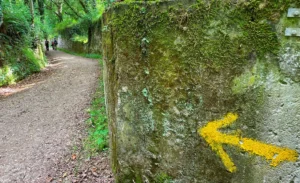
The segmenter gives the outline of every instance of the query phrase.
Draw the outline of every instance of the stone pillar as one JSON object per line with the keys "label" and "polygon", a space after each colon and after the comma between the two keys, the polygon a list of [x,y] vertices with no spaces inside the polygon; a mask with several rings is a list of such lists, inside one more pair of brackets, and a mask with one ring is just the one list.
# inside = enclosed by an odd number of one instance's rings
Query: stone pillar
{"label": "stone pillar", "polygon": [[265,1],[227,1],[221,0],[185,1],[118,3],[103,15],[102,29],[105,89],[107,109],[110,129],[110,146],[112,163],[117,182],[123,183],[140,182],[180,182],[219,183],[300,182],[300,164],[298,154],[300,150],[300,84],[299,37],[284,37],[284,29],[289,26],[300,27],[300,18],[286,18],[288,7],[300,7],[300,3],[295,0],[275,2]]}

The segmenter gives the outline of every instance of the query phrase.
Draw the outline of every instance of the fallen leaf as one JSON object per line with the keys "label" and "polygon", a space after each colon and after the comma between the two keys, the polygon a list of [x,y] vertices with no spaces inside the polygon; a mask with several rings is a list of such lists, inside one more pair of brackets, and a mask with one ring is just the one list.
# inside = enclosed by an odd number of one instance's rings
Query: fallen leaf
{"label": "fallen leaf", "polygon": [[96,167],[92,167],[91,170],[92,172],[96,172],[97,170],[97,168]]}
{"label": "fallen leaf", "polygon": [[99,177],[99,176],[96,172],[92,172],[92,175],[95,177]]}
{"label": "fallen leaf", "polygon": [[77,156],[76,154],[72,154],[72,155],[71,159],[74,160],[78,157]]}
{"label": "fallen leaf", "polygon": [[47,177],[46,182],[46,183],[50,183],[53,179],[52,177]]}
{"label": "fallen leaf", "polygon": [[63,178],[67,176],[67,172],[66,171],[63,175]]}

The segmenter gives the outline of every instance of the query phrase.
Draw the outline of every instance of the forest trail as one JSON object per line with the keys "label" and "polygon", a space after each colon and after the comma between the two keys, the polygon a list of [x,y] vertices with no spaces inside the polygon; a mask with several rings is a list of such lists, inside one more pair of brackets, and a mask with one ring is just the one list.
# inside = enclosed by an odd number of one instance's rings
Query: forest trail
{"label": "forest trail", "polygon": [[99,68],[97,60],[88,59],[71,55],[57,51],[50,51],[48,54],[49,67],[35,77],[21,82],[21,84],[11,88],[1,88],[0,95],[7,95],[11,91],[21,91],[10,96],[0,97],[0,183],[23,182],[37,183],[46,182],[47,176],[56,170],[57,163],[69,150],[77,134],[82,133],[78,126],[82,126],[87,117],[86,111],[92,98],[92,96],[97,86],[97,81],[99,74]]}

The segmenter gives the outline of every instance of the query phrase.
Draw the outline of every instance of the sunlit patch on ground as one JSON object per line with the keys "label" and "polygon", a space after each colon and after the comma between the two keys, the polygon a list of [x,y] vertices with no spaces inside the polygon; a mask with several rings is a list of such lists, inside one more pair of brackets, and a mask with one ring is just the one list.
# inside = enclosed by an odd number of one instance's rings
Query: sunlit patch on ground
{"label": "sunlit patch on ground", "polygon": [[63,60],[75,58],[73,57],[59,57],[50,60],[48,66],[45,68],[39,73],[33,74],[27,78],[21,81],[16,84],[8,85],[10,86],[0,87],[0,98],[2,97],[6,97],[29,89],[36,85],[41,83],[44,82],[44,78],[48,76],[56,69],[57,69],[63,65]]}
{"label": "sunlit patch on ground", "polygon": [[14,88],[15,87],[10,87],[0,88],[0,96],[4,96],[5,97],[13,94],[16,93],[26,90],[33,87],[33,86],[37,84],[35,83],[31,83],[33,84],[28,84],[23,86]]}
{"label": "sunlit patch on ground", "polygon": [[51,63],[60,61],[65,60],[63,61],[67,60],[71,60],[75,58],[72,56],[67,56],[65,57],[60,57],[54,58],[50,61]]}

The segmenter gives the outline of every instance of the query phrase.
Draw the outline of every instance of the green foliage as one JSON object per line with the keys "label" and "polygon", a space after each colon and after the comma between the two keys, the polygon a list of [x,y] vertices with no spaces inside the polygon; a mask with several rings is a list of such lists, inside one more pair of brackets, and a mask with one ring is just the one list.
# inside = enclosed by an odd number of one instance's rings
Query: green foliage
{"label": "green foliage", "polygon": [[76,34],[72,36],[71,40],[77,42],[87,43],[88,41],[88,37],[86,36],[81,36]]}
{"label": "green foliage", "polygon": [[4,14],[3,25],[2,25],[4,30],[6,30],[1,33],[0,31],[0,36],[4,38],[8,41],[17,41],[23,38],[24,38],[24,36],[28,35],[31,29],[29,22],[30,22],[30,13],[27,7],[22,3],[11,4],[9,1],[4,1],[3,4],[3,12]]}
{"label": "green foliage", "polygon": [[19,55],[18,51],[20,50],[11,50],[6,52],[8,53],[12,53],[9,55],[5,55],[4,59],[5,59],[4,65],[0,70],[0,87],[3,86],[13,84],[17,81],[22,79],[31,74],[32,73],[40,71],[46,64],[46,60],[42,57],[38,58],[38,55],[31,50],[33,49],[27,48],[23,48],[20,52],[23,54]]}
{"label": "green foliage", "polygon": [[101,58],[101,55],[97,54],[89,53],[91,54],[85,54],[84,57],[88,58],[97,59]]}
{"label": "green foliage", "polygon": [[9,66],[5,66],[1,68],[0,69],[0,86],[6,85],[8,84],[12,84],[14,83],[16,79],[14,75],[13,74],[13,69]]}
{"label": "green foliage", "polygon": [[57,31],[55,31],[55,25],[59,24],[58,23],[57,17],[55,16],[51,10],[45,9],[45,17],[43,22],[41,22],[42,24],[42,28],[44,35],[43,39],[44,38],[52,39],[53,38],[58,36]]}
{"label": "green foliage", "polygon": [[23,48],[23,53],[26,59],[27,60],[29,61],[28,66],[29,64],[29,72],[39,72],[41,68],[43,68],[45,66],[45,62],[41,61],[42,60],[37,59],[37,57],[32,50],[33,49],[26,48],[24,50]]}
{"label": "green foliage", "polygon": [[100,78],[98,88],[96,92],[90,108],[88,110],[90,117],[87,122],[89,126],[89,135],[84,145],[85,149],[92,155],[96,154],[96,153],[106,149],[108,146],[108,127],[106,113],[105,105],[104,92],[104,85],[102,80]]}
{"label": "green foliage", "polygon": [[[4,17],[3,22],[0,29],[0,66],[0,86],[12,84],[34,72],[37,72],[46,65],[46,61],[43,54],[41,46],[38,45],[39,41],[38,41],[43,35],[43,29],[41,21],[37,16],[35,19],[35,26],[31,25],[32,21],[30,12],[28,6],[22,1],[17,1],[13,2],[9,1],[3,1],[2,5],[2,9]],[[31,47],[38,48],[36,54]]]}
{"label": "green foliage", "polygon": [[165,173],[161,173],[157,175],[156,174],[155,181],[154,179],[155,183],[171,183],[172,181],[171,177],[169,176]]}
{"label": "green foliage", "polygon": [[72,27],[77,24],[78,24],[78,20],[70,18],[69,16],[68,18],[67,18],[63,21],[58,23],[57,25],[56,23],[55,29],[58,33],[59,32],[71,27]]}
{"label": "green foliage", "polygon": [[73,37],[73,39],[77,39],[72,36],[75,34],[78,36],[83,37],[88,37],[88,30],[92,27],[94,22],[98,21],[101,17],[104,10],[105,6],[104,2],[97,0],[95,5],[94,3],[93,5],[92,1],[85,1],[84,6],[77,2],[79,1],[69,0],[68,2],[73,5],[71,9],[68,5],[69,4],[64,4],[63,8],[66,13],[64,16],[63,21],[59,22],[55,27],[55,30],[65,38],[70,39]]}

